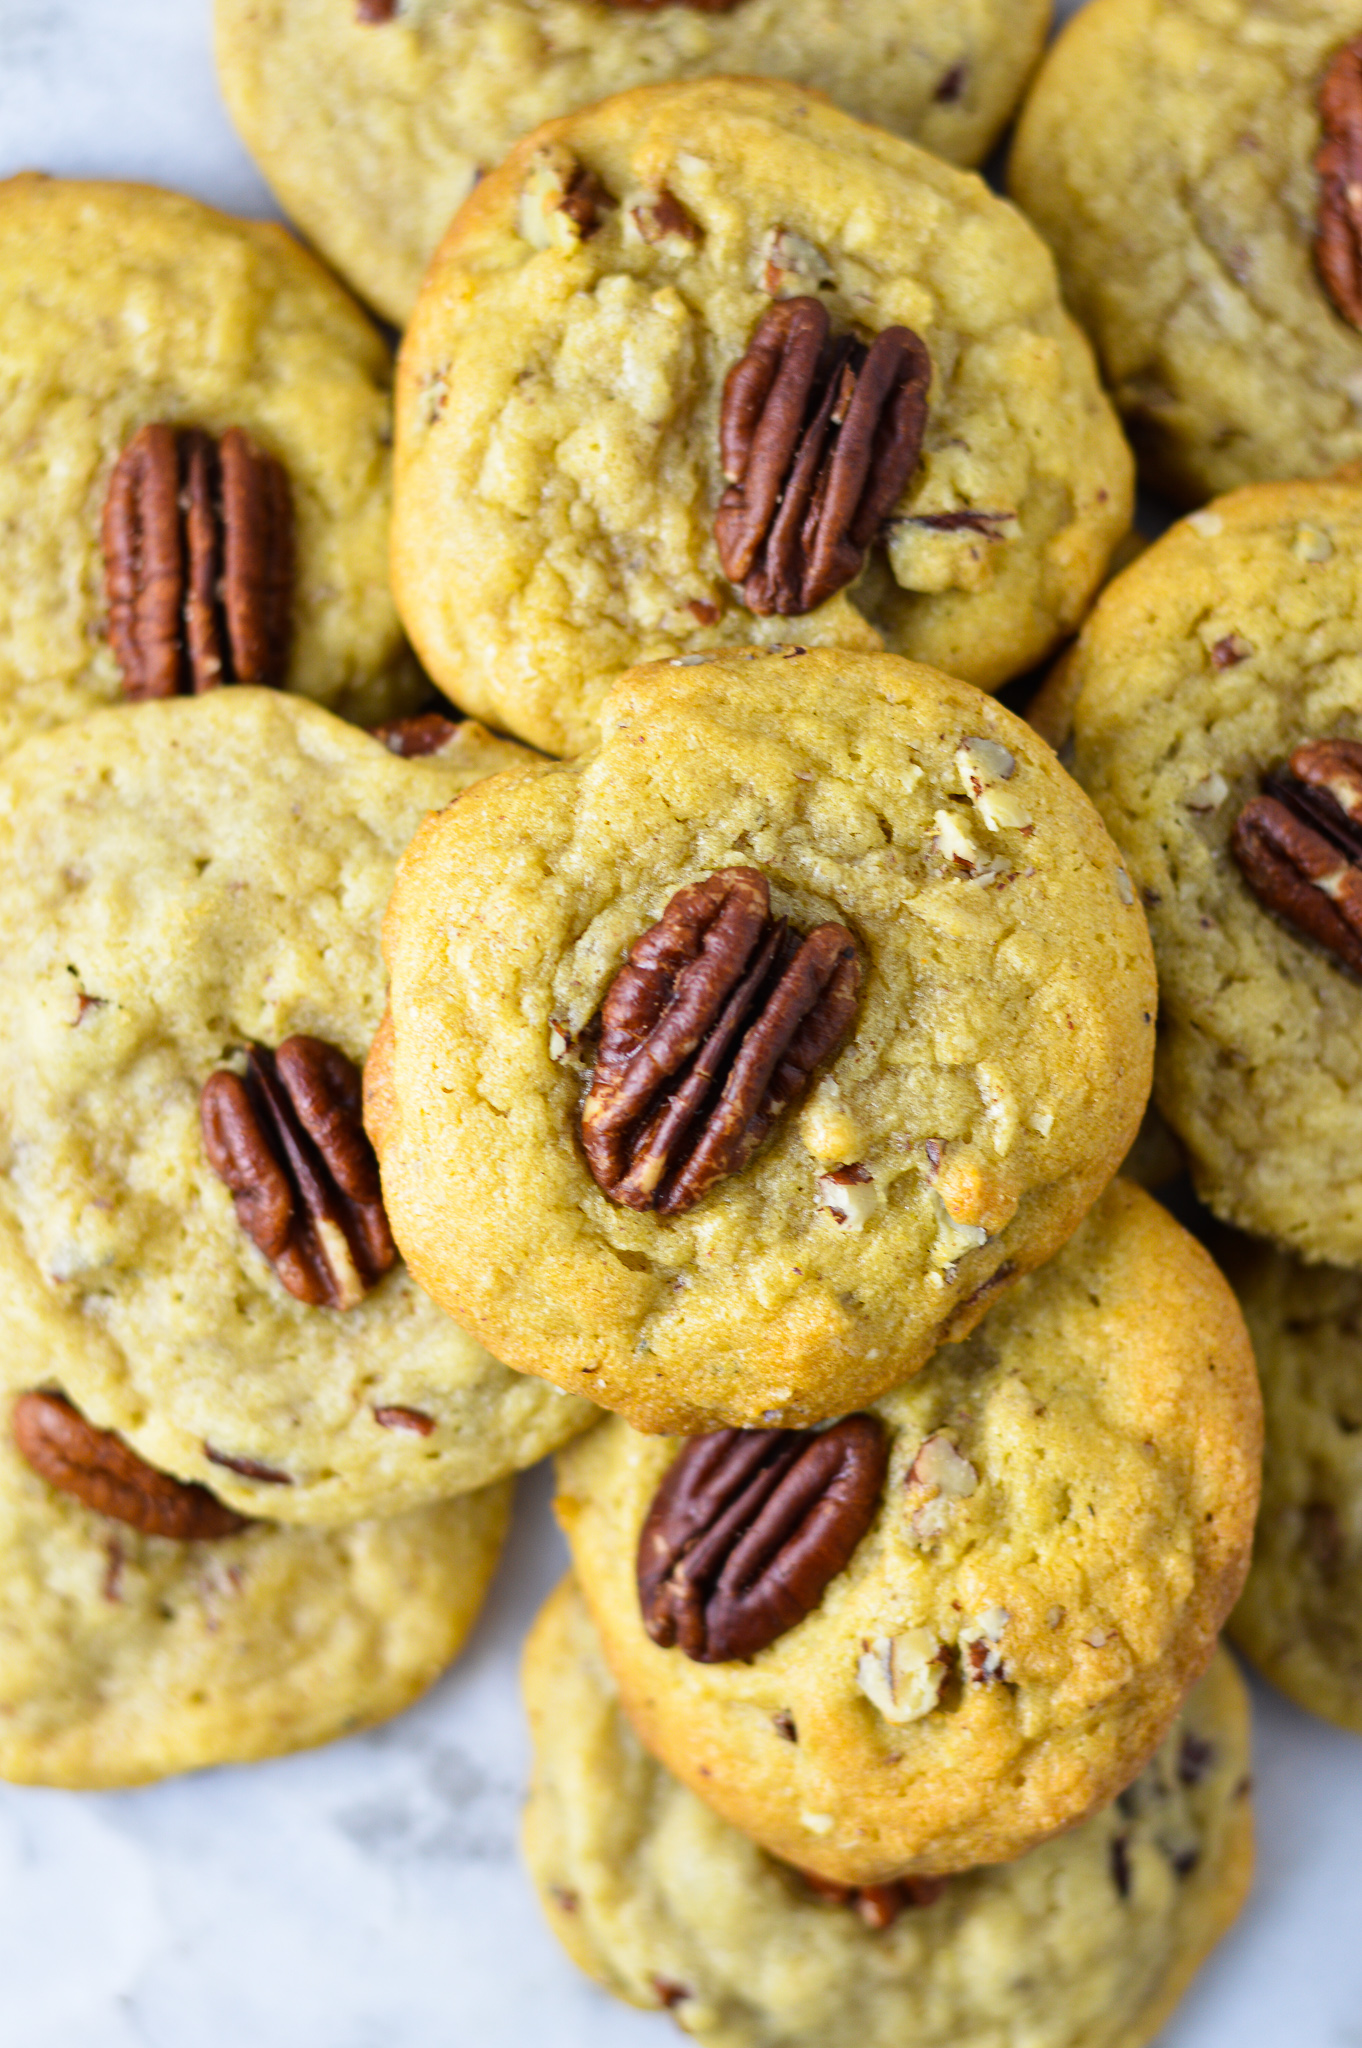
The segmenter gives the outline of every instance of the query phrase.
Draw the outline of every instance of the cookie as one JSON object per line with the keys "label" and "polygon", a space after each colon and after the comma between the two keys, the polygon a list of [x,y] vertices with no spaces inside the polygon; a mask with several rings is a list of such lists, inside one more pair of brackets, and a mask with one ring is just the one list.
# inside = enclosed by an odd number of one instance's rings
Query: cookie
{"label": "cookie", "polygon": [[[24,737],[146,688],[202,688],[244,669],[246,680],[278,683],[369,724],[415,705],[426,689],[405,646],[389,592],[386,556],[390,504],[391,362],[384,343],[353,301],[303,248],[277,226],[231,218],[185,197],[145,187],[21,176],[0,183],[0,296],[6,308],[0,356],[0,520],[7,538],[0,578],[0,753]],[[190,452],[205,475],[203,516],[228,528],[194,553],[207,584],[194,621],[183,619],[192,599],[176,557],[189,555]],[[248,472],[221,507],[212,504],[219,445]],[[145,471],[147,431],[158,430],[162,474]],[[263,468],[270,504],[254,504],[247,485]],[[108,525],[115,475],[126,490]],[[164,658],[157,679],[145,674],[152,649]]]}
{"label": "cookie", "polygon": [[639,6],[607,0],[369,0],[216,0],[216,39],[220,82],[238,128],[290,215],[362,295],[400,326],[409,316],[424,269],[457,206],[521,135],[543,121],[641,83],[722,73],[762,75],[820,87],[849,112],[911,138],[953,163],[977,164],[990,152],[1041,50],[1050,12],[1048,0],[978,0],[945,14],[916,0],[883,0],[872,12],[840,13],[815,0],[719,0],[719,4]]}
{"label": "cookie", "polygon": [[589,1418],[589,1408],[505,1369],[428,1300],[393,1255],[359,1118],[359,1069],[384,1005],[378,929],[399,853],[424,813],[522,752],[474,727],[457,728],[445,753],[409,760],[295,695],[243,688],[101,712],[28,741],[0,766],[0,1296],[8,1343],[32,1387],[56,1379],[99,1427],[116,1429],[155,1467],[206,1485],[241,1512],[295,1522],[337,1522],[398,1511],[482,1485],[535,1460]]}
{"label": "cookie", "polygon": [[1286,0],[1266,11],[1247,0],[1094,0],[1075,13],[1042,68],[1019,123],[1010,161],[1009,189],[1055,251],[1067,302],[1089,333],[1148,480],[1183,504],[1256,481],[1321,475],[1362,456],[1362,277],[1346,249],[1341,281],[1329,247],[1350,237],[1348,192],[1362,173],[1339,145],[1362,114],[1362,71],[1355,51],[1362,11],[1346,0]]}
{"label": "cookie", "polygon": [[1079,621],[1130,518],[1130,458],[1083,341],[1061,305],[1049,256],[1023,219],[975,179],[789,85],[728,79],[638,89],[535,131],[475,191],[452,225],[427,278],[400,356],[392,573],[402,618],[433,677],[469,710],[555,754],[584,747],[607,682],[634,663],[754,641],[893,650],[992,689],[1037,661]]}
{"label": "cookie", "polygon": [[625,1414],[637,1427],[692,1432],[720,1424],[804,1424],[843,1413],[919,1368],[939,1342],[970,1329],[997,1293],[1060,1246],[1101,1190],[1135,1135],[1149,1083],[1155,992],[1144,922],[1119,859],[1077,788],[1027,725],[969,687],[886,654],[751,651],[645,667],[621,680],[604,705],[601,749],[581,762],[505,772],[425,824],[403,858],[385,927],[392,1021],[371,1058],[369,1116],[393,1231],[422,1286],[505,1361]]}
{"label": "cookie", "polygon": [[[1162,996],[1155,1090],[1159,1108],[1189,1153],[1198,1195],[1222,1218],[1315,1260],[1362,1266],[1362,948],[1350,956],[1346,915],[1351,867],[1346,759],[1362,734],[1362,665],[1355,631],[1362,577],[1362,477],[1247,488],[1180,522],[1105,592],[1077,643],[1074,769],[1125,854],[1149,916]],[[1324,823],[1302,823],[1295,812],[1314,801]]]}
{"label": "cookie", "polygon": [[[253,1761],[327,1741],[398,1713],[428,1687],[460,1648],[477,1614],[498,1557],[509,1515],[511,1487],[504,1483],[408,1513],[333,1529],[294,1529],[218,1515],[223,1532],[176,1539],[101,1512],[39,1475],[15,1448],[13,1388],[4,1396],[0,1458],[0,1778],[77,1789],[134,1785],[214,1764]],[[191,1529],[213,1527],[200,1500]]]}
{"label": "cookie", "polygon": [[1227,1269],[1249,1326],[1263,1386],[1266,1427],[1264,1488],[1250,1576],[1230,1626],[1235,1639],[1266,1676],[1301,1706],[1362,1734],[1362,1276],[1335,1268],[1307,1266],[1242,1239],[1227,1259]]}
{"label": "cookie", "polygon": [[[1251,1351],[1233,1296],[1207,1254],[1148,1194],[1116,1181],[1059,1255],[1006,1296],[968,1341],[944,1347],[921,1374],[823,1435],[736,1431],[683,1446],[609,1422],[561,1454],[559,1512],[579,1579],[629,1714],[645,1746],[727,1819],[781,1857],[842,1883],[869,1884],[1010,1860],[1109,1801],[1145,1766],[1207,1660],[1246,1574],[1258,1493],[1263,1422]],[[858,1498],[868,1458],[854,1437],[878,1441],[878,1462]]]}
{"label": "cookie", "polygon": [[1248,1891],[1252,1865],[1247,1694],[1229,1655],[1220,1652],[1144,1772],[1112,1807],[1016,1863],[927,1884],[836,1897],[775,1860],[716,1815],[640,1748],[619,1705],[582,1601],[569,1581],[550,1599],[528,1642],[523,1679],[535,1745],[534,1783],[523,1832],[526,1860],[551,1926],[575,1963],[619,1998],[648,2009],[668,2009],[689,2036],[714,2048],[978,2048],[1024,2039],[1030,2048],[1139,2048],[1161,2029],[1201,1962],[1234,1920]]}

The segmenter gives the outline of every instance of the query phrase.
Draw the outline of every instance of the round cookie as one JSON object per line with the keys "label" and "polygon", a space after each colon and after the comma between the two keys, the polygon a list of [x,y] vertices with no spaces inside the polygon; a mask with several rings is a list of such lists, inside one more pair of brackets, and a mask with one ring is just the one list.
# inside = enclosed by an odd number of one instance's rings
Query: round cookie
{"label": "round cookie", "polygon": [[232,218],[179,195],[141,186],[52,180],[29,174],[0,183],[0,521],[7,539],[0,575],[0,749],[120,697],[120,666],[110,641],[101,527],[111,476],[121,452],[153,422],[220,434],[235,426],[285,466],[296,540],[286,686],[367,724],[417,703],[426,689],[406,648],[387,585],[386,557],[391,489],[391,361],[370,321],[313,257],[277,226]]}
{"label": "round cookie", "polygon": [[1093,0],[1076,12],[1043,65],[1018,127],[1009,172],[1010,191],[1054,249],[1066,299],[1091,336],[1148,480],[1184,504],[1251,482],[1322,474],[1362,455],[1362,298],[1345,318],[1323,283],[1315,252],[1323,185],[1315,163],[1324,138],[1318,98],[1330,62],[1362,29],[1357,0],[1284,0],[1267,11],[1248,0]]}
{"label": "round cookie", "polygon": [[[916,1370],[947,1335],[964,1335],[999,1290],[1050,1255],[1079,1223],[1133,1139],[1149,1086],[1155,992],[1146,930],[1123,867],[1080,792],[1028,726],[970,687],[888,655],[748,652],[646,667],[620,680],[603,707],[601,749],[585,760],[496,776],[422,827],[403,859],[385,927],[392,1021],[371,1058],[368,1114],[394,1233],[421,1284],[507,1362],[624,1413],[638,1427],[692,1433],[718,1424],[807,1423],[840,1414]],[[737,871],[810,946],[831,927],[853,951],[861,983],[843,1037],[769,1119],[766,1141],[682,1211],[632,1206],[594,1178],[580,1139],[585,1101],[608,1069],[595,1032],[629,955],[681,891]],[[727,1116],[728,1093],[704,1103],[687,1142],[707,1142]],[[651,1099],[684,1093],[704,1070],[700,1056]],[[756,1022],[715,1084],[728,1090],[750,1052]],[[642,1120],[625,1137],[642,1152]]]}
{"label": "round cookie", "polygon": [[850,1902],[827,1899],[724,1822],[640,1748],[618,1703],[581,1599],[570,1581],[551,1597],[527,1644],[523,1679],[535,1745],[535,1778],[524,1826],[524,1853],[551,1926],[575,1963],[619,1998],[649,2009],[667,2008],[688,2034],[711,2048],[986,2048],[1023,2039],[1029,2048],[1139,2048],[1161,2029],[1202,1960],[1239,1913],[1253,1868],[1246,1691],[1230,1657],[1221,1651],[1145,1771],[1114,1806],[1014,1864],[953,1877],[934,1898],[923,1888],[883,1925],[895,1902],[872,1895],[869,1926]]}
{"label": "round cookie", "polygon": [[[1079,621],[1131,516],[1130,457],[1083,340],[1060,304],[1051,260],[1027,224],[978,180],[837,111],[818,95],[756,79],[641,88],[535,131],[475,191],[454,221],[427,278],[400,356],[392,573],[402,617],[433,677],[469,710],[555,754],[586,747],[606,683],[634,663],[751,641],[894,650],[991,689],[1030,666]],[[830,486],[815,519],[838,576],[793,575],[768,614],[737,538],[715,539],[725,482],[745,460],[728,428],[720,451],[725,385],[767,322],[798,304],[837,341],[879,336],[882,358],[905,332],[926,422],[874,446],[848,413],[838,450],[871,464],[863,495]],[[782,382],[766,411],[812,452],[815,423]],[[766,441],[749,483],[754,499],[788,473]],[[808,405],[844,388],[825,354]],[[852,542],[840,523],[854,504],[869,527]],[[862,405],[880,372],[854,370]],[[803,376],[792,339],[780,377]]]}
{"label": "round cookie", "polygon": [[[1009,1860],[1111,1800],[1146,1763],[1208,1659],[1248,1569],[1261,1457],[1261,1406],[1249,1344],[1231,1292],[1204,1250],[1144,1191],[1116,1181],[1058,1256],[1001,1300],[970,1340],[943,1348],[922,1373],[872,1406],[889,1455],[867,1530],[840,1571],[736,1650],[716,1638],[728,1576],[695,1562],[711,1662],[660,1643],[654,1594],[646,1628],[641,1588],[657,1518],[649,1513],[681,1447],[611,1421],[561,1454],[559,1510],[580,1582],[632,1721],[645,1745],[718,1812],[784,1859],[844,1883],[867,1884]],[[737,1574],[744,1584],[797,1583],[795,1533]],[[720,1508],[708,1505],[687,1520],[690,1544],[706,1543]],[[685,1584],[687,1549],[678,1550],[667,1585]],[[738,1531],[755,1526],[750,1509],[732,1507]],[[715,1536],[725,1559],[739,1538]]]}
{"label": "round cookie", "polygon": [[[405,1514],[334,1529],[301,1530],[260,1522],[219,1540],[179,1541],[111,1519],[39,1477],[19,1455],[11,1435],[12,1398],[4,1398],[0,1452],[0,1778],[76,1789],[134,1785],[214,1764],[252,1761],[324,1742],[398,1713],[429,1686],[463,1645],[493,1573],[509,1518],[511,1487],[504,1483]],[[30,1355],[10,1364],[11,1387],[16,1366],[43,1369]]]}
{"label": "round cookie", "polygon": [[1310,1266],[1246,1241],[1236,1247],[1226,1266],[1249,1326],[1263,1387],[1266,1427],[1264,1485],[1252,1569],[1230,1626],[1235,1639],[1267,1677],[1301,1706],[1362,1734],[1362,1334],[1362,1275]]}
{"label": "round cookie", "polygon": [[[1076,645],[1075,770],[1125,854],[1149,916],[1160,982],[1161,1020],[1155,1087],[1159,1108],[1190,1154],[1198,1194],[1219,1216],[1315,1260],[1362,1266],[1362,988],[1337,955],[1266,905],[1251,889],[1233,851],[1241,815],[1304,742],[1362,738],[1362,665],[1356,627],[1362,582],[1362,479],[1349,476],[1326,482],[1251,486],[1178,523],[1105,592]],[[1323,883],[1341,864],[1336,854],[1324,864]],[[1327,894],[1301,883],[1326,908]]]}
{"label": "round cookie", "polygon": [[102,712],[28,741],[0,766],[0,1287],[7,1341],[32,1384],[58,1380],[97,1426],[116,1429],[156,1468],[209,1486],[239,1511],[295,1522],[336,1522],[396,1511],[482,1485],[536,1459],[588,1420],[590,1408],[503,1368],[424,1296],[400,1264],[346,1311],[295,1298],[238,1220],[231,1193],[210,1162],[200,1111],[204,1083],[255,1044],[274,1049],[301,1032],[362,1062],[383,1008],[379,928],[398,855],[423,815],[522,750],[465,725],[445,753],[409,761],[297,696],[244,688]]}
{"label": "round cookie", "polygon": [[754,74],[819,86],[849,112],[904,135],[954,163],[977,164],[990,152],[1042,48],[1050,0],[975,0],[951,10],[930,9],[920,0],[883,0],[872,10],[831,10],[820,0],[728,0],[713,11],[682,4],[637,8],[599,0],[386,0],[216,0],[219,81],[237,125],[289,214],[355,287],[397,325],[405,324],[430,256],[458,205],[522,134],[546,120],[642,83],[723,73]]}

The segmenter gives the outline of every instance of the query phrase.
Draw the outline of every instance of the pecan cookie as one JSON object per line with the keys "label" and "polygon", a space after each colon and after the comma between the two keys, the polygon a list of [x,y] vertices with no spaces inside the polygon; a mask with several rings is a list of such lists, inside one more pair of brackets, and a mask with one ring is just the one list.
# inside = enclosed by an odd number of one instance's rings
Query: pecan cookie
{"label": "pecan cookie", "polygon": [[367,1113],[394,1232],[422,1285],[508,1362],[620,1411],[639,1427],[693,1431],[720,1424],[806,1423],[842,1413],[918,1368],[942,1339],[971,1329],[992,1297],[1062,1244],[1105,1184],[1135,1134],[1151,1073],[1155,987],[1143,918],[1114,848],[1047,746],[992,698],[891,655],[748,651],[644,667],[621,680],[603,706],[601,749],[585,760],[499,775],[423,826],[403,860],[385,928],[391,1019],[369,1062]]}
{"label": "pecan cookie", "polygon": [[284,686],[367,723],[416,704],[424,691],[387,590],[386,548],[390,498],[391,366],[387,348],[360,309],[308,253],[279,227],[227,217],[188,198],[146,187],[21,176],[0,183],[0,523],[7,539],[0,568],[0,749],[108,702],[243,681]]}
{"label": "pecan cookie", "polygon": [[818,86],[848,111],[913,139],[952,163],[977,164],[989,153],[1039,55],[1050,14],[1050,0],[976,0],[944,10],[917,0],[881,0],[871,9],[831,9],[817,0],[401,0],[216,0],[218,76],[239,129],[289,214],[362,294],[399,326],[410,314],[424,269],[457,206],[521,135],[541,122],[639,84],[723,73],[775,77]]}
{"label": "pecan cookie", "polygon": [[1056,253],[1066,300],[1087,328],[1149,480],[1185,504],[1254,481],[1320,475],[1362,455],[1362,244],[1356,195],[1362,172],[1362,7],[1354,0],[1283,0],[1266,9],[1249,0],[1093,0],[1076,12],[1042,68],[1019,125],[1010,165],[1010,189]]}
{"label": "pecan cookie", "polygon": [[1207,1660],[1247,1572],[1258,1491],[1263,1421],[1251,1349],[1231,1291],[1206,1253],[1148,1194],[1116,1181],[1056,1258],[1012,1291],[964,1343],[944,1347],[920,1375],[824,1433],[731,1431],[677,1445],[612,1421],[561,1454],[559,1509],[579,1579],[631,1718],[645,1744],[717,1811],[780,1856],[841,1883],[868,1884],[1010,1860],[1110,1800],[1145,1764]]}
{"label": "pecan cookie", "polygon": [[0,1412],[0,1778],[76,1789],[132,1785],[215,1764],[256,1760],[324,1742],[398,1713],[424,1690],[458,1651],[472,1625],[499,1554],[511,1504],[506,1483],[400,1515],[328,1530],[287,1529],[230,1515],[211,1495],[152,1471],[51,1392],[14,1394],[14,1372],[43,1362],[20,1354],[7,1357],[8,1388]]}
{"label": "pecan cookie", "polygon": [[425,1297],[396,1259],[359,1113],[360,1065],[383,1008],[379,926],[398,855],[423,814],[523,752],[471,726],[454,728],[445,751],[409,760],[295,695],[245,688],[101,712],[25,742],[0,768],[0,1306],[9,1347],[34,1385],[56,1378],[97,1425],[118,1430],[145,1459],[181,1479],[202,1482],[240,1511],[299,1523],[394,1512],[484,1484],[537,1458],[587,1420],[589,1408],[502,1367]]}
{"label": "pecan cookie", "polygon": [[569,1580],[548,1601],[527,1644],[523,1680],[536,1761],[522,1842],[547,1919],[574,1962],[622,2000],[670,2012],[690,2037],[716,2048],[984,2048],[1024,2040],[1029,2048],[1139,2048],[1159,2031],[1206,1954],[1234,1920],[1247,1892],[1252,1870],[1248,1697],[1230,1656],[1220,1652],[1145,1770],[1110,1808],[1017,1862],[940,1881],[852,1890],[815,1882],[770,1856],[716,1815],[641,1749],[622,1711],[581,1598]]}
{"label": "pecan cookie", "polygon": [[1350,474],[1328,482],[1250,486],[1177,524],[1105,592],[1079,640],[1073,658],[1075,769],[1125,854],[1149,916],[1161,986],[1161,1025],[1155,1087],[1160,1109],[1188,1151],[1198,1193],[1219,1216],[1316,1260],[1362,1266],[1362,877],[1362,828],[1351,819],[1362,814],[1362,666],[1356,624],[1362,596],[1362,479]]}
{"label": "pecan cookie", "polygon": [[1226,1255],[1226,1268],[1247,1320],[1263,1387],[1267,1436],[1263,1496],[1249,1580],[1230,1625],[1235,1639],[1269,1679],[1305,1708],[1362,1734],[1362,1275],[1333,1268],[1308,1266],[1243,1239]]}
{"label": "pecan cookie", "polygon": [[393,577],[404,619],[433,676],[470,710],[556,754],[586,746],[607,681],[635,662],[753,641],[892,649],[992,689],[1035,662],[1079,620],[1130,517],[1130,458],[1084,342],[1060,305],[1050,258],[1027,224],[976,180],[788,85],[728,79],[640,89],[534,132],[477,189],[455,220],[430,272],[400,357]]}

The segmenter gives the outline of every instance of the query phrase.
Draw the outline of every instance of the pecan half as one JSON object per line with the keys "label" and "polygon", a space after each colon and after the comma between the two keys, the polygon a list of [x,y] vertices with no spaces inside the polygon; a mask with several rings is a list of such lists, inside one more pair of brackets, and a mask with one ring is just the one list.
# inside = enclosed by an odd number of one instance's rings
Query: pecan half
{"label": "pecan half", "polygon": [[822,1432],[731,1429],[692,1439],[671,1465],[656,1495],[640,1536],[636,1578],[645,1628],[653,1641],[706,1664],[752,1657],[797,1624],[816,1606],[829,1582],[845,1567],[878,1509],[888,1458],[884,1429],[876,1417],[860,1412]]}
{"label": "pecan half", "polygon": [[142,428],[118,459],[110,480],[102,524],[110,640],[122,672],[124,694],[133,701],[196,693],[229,683],[282,686],[287,661],[293,584],[293,513],[288,476],[279,461],[257,449],[242,429],[230,427],[217,442],[204,431],[153,424]]}
{"label": "pecan half", "polygon": [[383,724],[370,729],[371,735],[393,753],[405,759],[437,754],[444,750],[460,731],[458,724],[441,713],[430,712]]}
{"label": "pecan half", "polygon": [[289,1038],[274,1052],[257,1044],[249,1053],[244,1077],[227,1068],[213,1073],[201,1091],[201,1123],[208,1160],[233,1194],[238,1220],[292,1294],[307,1304],[352,1308],[397,1259],[384,1209],[375,1154],[361,1122],[361,1073],[341,1050],[322,1040],[301,1035]]}
{"label": "pecan half", "polygon": [[1315,158],[1318,189],[1315,253],[1317,267],[1331,301],[1341,316],[1355,327],[1362,328],[1362,36],[1337,51],[1326,72],[1319,92],[1319,108],[1324,137]]}
{"label": "pecan half", "polygon": [[692,1206],[719,1180],[740,1170],[809,1081],[812,1070],[838,1047],[853,1017],[862,972],[854,940],[842,925],[826,922],[801,939],[771,915],[767,879],[751,868],[725,869],[673,895],[660,920],[634,943],[602,1006],[600,1046],[582,1117],[582,1141],[591,1172],[606,1194],[622,1205],[672,1216]]}
{"label": "pecan half", "polygon": [[1362,975],[1362,743],[1344,739],[1309,741],[1297,747],[1289,758],[1289,773],[1265,776],[1262,795],[1249,800],[1236,820],[1230,843],[1232,855],[1257,899],[1296,929],[1319,942],[1350,968]]}
{"label": "pecan half", "polygon": [[234,1535],[249,1526],[248,1521],[225,1506],[201,1485],[181,1482],[144,1462],[114,1432],[97,1429],[63,1395],[36,1391],[19,1395],[12,1412],[12,1433],[18,1449],[32,1469],[53,1486],[80,1499],[88,1507],[146,1533],[186,1542],[215,1540]]}
{"label": "pecan half", "polygon": [[759,615],[808,613],[854,579],[881,527],[916,467],[925,428],[932,362],[923,341],[905,326],[888,327],[867,347],[853,336],[831,337],[828,311],[817,298],[789,298],[773,306],[758,325],[747,352],[726,378],[720,421],[720,458],[728,484],[714,525],[721,565],[751,611]]}
{"label": "pecan half", "polygon": [[943,1878],[907,1878],[880,1885],[857,1887],[847,1885],[801,1870],[798,1874],[815,1894],[834,1903],[852,1906],[866,1925],[874,1931],[882,1931],[892,1924],[903,1910],[929,1906],[945,1892],[947,1880]]}

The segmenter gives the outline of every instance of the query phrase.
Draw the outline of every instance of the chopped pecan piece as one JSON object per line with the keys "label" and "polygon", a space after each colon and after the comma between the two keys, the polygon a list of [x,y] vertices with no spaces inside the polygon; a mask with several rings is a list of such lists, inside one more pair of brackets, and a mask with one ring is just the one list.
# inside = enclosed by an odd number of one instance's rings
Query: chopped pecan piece
{"label": "chopped pecan piece", "polygon": [[97,1429],[63,1395],[35,1391],[19,1395],[12,1412],[12,1432],[18,1449],[32,1469],[53,1486],[80,1499],[88,1507],[146,1533],[185,1542],[215,1540],[234,1535],[249,1526],[248,1521],[225,1506],[201,1485],[182,1482],[145,1463],[114,1432]]}
{"label": "chopped pecan piece", "polygon": [[600,1047],[582,1117],[582,1142],[593,1177],[612,1200],[671,1216],[691,1207],[719,1180],[740,1170],[806,1085],[815,1066],[839,1046],[854,1013],[861,972],[854,939],[841,924],[825,923],[801,939],[771,915],[769,884],[755,869],[732,867],[677,892],[656,924],[635,941],[602,1006]]}
{"label": "chopped pecan piece", "polygon": [[105,504],[102,531],[111,644],[122,671],[124,694],[134,701],[200,692],[228,683],[282,686],[288,653],[293,577],[293,515],[288,476],[279,461],[257,449],[242,429],[230,427],[217,442],[203,431],[152,424],[141,429],[115,464]]}
{"label": "chopped pecan piece", "polygon": [[370,729],[372,736],[396,755],[409,758],[438,754],[446,748],[458,733],[458,723],[439,713],[431,712],[383,724]]}
{"label": "chopped pecan piece", "polygon": [[731,1429],[692,1439],[675,1459],[658,1490],[641,1534],[636,1576],[645,1628],[653,1641],[706,1664],[752,1657],[801,1621],[816,1606],[829,1582],[844,1568],[875,1517],[889,1457],[883,1427],[876,1417],[861,1412],[823,1432]]}
{"label": "chopped pecan piece", "polygon": [[[680,0],[680,4],[690,7],[694,11],[714,14],[732,11],[737,5],[741,4],[741,0]],[[677,4],[677,0],[608,0],[608,3],[624,11],[657,11],[665,6]]]}
{"label": "chopped pecan piece", "polygon": [[211,1075],[201,1095],[201,1120],[208,1159],[232,1193],[240,1225],[274,1267],[285,1288],[306,1304],[352,1308],[395,1262],[396,1252],[384,1211],[376,1159],[361,1120],[361,1078],[358,1068],[336,1047],[313,1037],[293,1036],[273,1052],[262,1046],[251,1047],[244,1076],[225,1068]]}
{"label": "chopped pecan piece", "polygon": [[356,0],[356,21],[366,24],[384,24],[394,19],[397,11],[397,0]]}
{"label": "chopped pecan piece", "polygon": [[1315,252],[1317,266],[1329,296],[1339,314],[1353,326],[1362,328],[1362,37],[1356,38],[1337,52],[1327,70],[1318,97],[1324,137],[1315,158],[1318,188]]}
{"label": "chopped pecan piece", "polygon": [[1362,973],[1362,743],[1344,739],[1309,741],[1297,747],[1289,758],[1289,774],[1272,774],[1264,778],[1263,794],[1250,800],[1240,813],[1231,836],[1231,852],[1251,890],[1263,904],[1301,932],[1318,941],[1355,972]]}
{"label": "chopped pecan piece", "polygon": [[721,463],[728,482],[716,517],[715,531],[722,568],[754,614],[798,615],[811,611],[857,577],[870,547],[917,465],[925,428],[932,363],[923,341],[907,327],[888,327],[867,347],[851,335],[831,338],[828,312],[817,299],[805,296],[782,300],[764,315],[743,358],[728,372],[719,426]]}
{"label": "chopped pecan piece", "polygon": [[677,237],[691,244],[698,244],[703,238],[703,229],[679,200],[664,186],[655,198],[641,203],[632,208],[632,217],[641,237],[650,244],[657,244],[670,237]]}
{"label": "chopped pecan piece", "polygon": [[885,1884],[862,1887],[849,1886],[802,1870],[798,1873],[815,1894],[832,1902],[851,1906],[872,1931],[882,1931],[892,1924],[903,1910],[927,1906],[935,1902],[945,1891],[947,1880],[943,1878],[905,1878]]}

